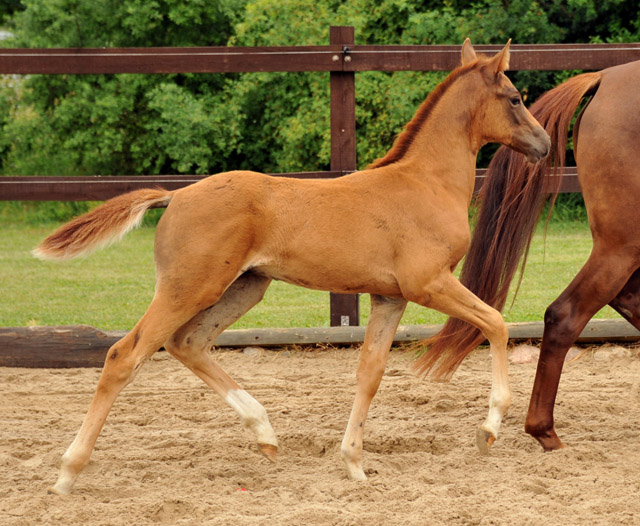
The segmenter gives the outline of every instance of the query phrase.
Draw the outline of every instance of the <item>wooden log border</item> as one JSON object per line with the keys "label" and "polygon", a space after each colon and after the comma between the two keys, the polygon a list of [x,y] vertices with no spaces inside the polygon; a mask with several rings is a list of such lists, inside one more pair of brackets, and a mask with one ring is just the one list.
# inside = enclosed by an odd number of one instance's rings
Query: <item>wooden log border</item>
{"label": "wooden log border", "polygon": [[[0,367],[51,368],[102,367],[108,348],[125,335],[127,331],[104,331],[88,326],[37,326],[33,327],[0,328]],[[228,330],[222,333],[215,342],[216,347],[229,348],[241,348],[252,346],[276,349],[295,345],[312,346],[319,344],[342,346],[356,346],[362,344],[366,327],[356,326],[280,329],[248,329]],[[640,340],[640,332],[623,319],[591,320],[576,340],[581,344],[612,342],[632,343]],[[510,341],[542,340],[544,326],[543,322],[507,323]],[[394,340],[395,344],[413,342],[430,337],[440,330],[441,325],[409,325],[399,327]]]}

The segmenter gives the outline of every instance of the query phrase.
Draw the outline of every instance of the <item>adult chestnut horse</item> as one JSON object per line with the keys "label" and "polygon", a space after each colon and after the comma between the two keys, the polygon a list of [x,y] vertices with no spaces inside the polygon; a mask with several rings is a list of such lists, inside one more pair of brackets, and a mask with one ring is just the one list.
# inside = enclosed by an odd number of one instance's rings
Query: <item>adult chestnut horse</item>
{"label": "adult chestnut horse", "polygon": [[[592,252],[586,263],[571,283],[547,309],[542,345],[526,423],[526,431],[539,441],[546,452],[564,447],[554,429],[553,410],[565,356],[587,323],[598,310],[608,304],[640,330],[640,223],[637,218],[640,207],[640,113],[640,60],[595,72],[576,76],[543,95],[530,109],[551,136],[553,153],[543,162],[529,166],[505,148],[500,148],[494,157],[487,172],[487,185],[482,190],[482,207],[469,252],[462,270],[461,281],[486,302],[500,310],[504,305],[510,283],[522,254],[526,254],[545,198],[544,176],[551,166],[563,166],[569,125],[583,97],[592,96],[576,120],[573,133],[575,158],[593,240]],[[453,369],[445,350],[452,346],[461,350],[455,360],[460,360],[484,338],[473,328],[456,320],[449,320],[440,334],[431,341],[431,351],[421,358],[420,370],[444,377]]]}
{"label": "adult chestnut horse", "polygon": [[339,293],[371,293],[372,309],[358,368],[356,396],[340,451],[351,479],[366,479],[361,462],[363,429],[370,403],[378,388],[393,337],[408,300],[464,319],[478,327],[491,343],[494,362],[489,414],[478,434],[479,446],[486,449],[493,442],[510,401],[506,361],[507,332],[500,313],[481,302],[455,279],[452,272],[469,245],[468,208],[473,194],[475,161],[478,150],[487,142],[501,142],[537,161],[549,153],[549,137],[522,104],[519,93],[503,73],[509,62],[509,44],[493,58],[477,57],[468,39],[462,47],[462,65],[429,95],[386,156],[367,169],[338,179],[307,181],[277,178],[251,172],[221,173],[176,191],[141,190],[119,196],[61,227],[39,245],[34,254],[44,259],[65,259],[88,253],[137,225],[148,208],[167,207],[157,227],[155,250],[157,278],[155,295],[146,313],[128,335],[110,348],[90,409],[74,441],[63,456],[60,475],[51,492],[69,493],[76,478],[85,466],[113,402],[123,387],[130,382],[143,363],[162,345],[235,408],[245,426],[255,433],[261,453],[273,460],[278,444],[264,408],[218,366],[209,352],[218,334],[258,302],[272,279]]}

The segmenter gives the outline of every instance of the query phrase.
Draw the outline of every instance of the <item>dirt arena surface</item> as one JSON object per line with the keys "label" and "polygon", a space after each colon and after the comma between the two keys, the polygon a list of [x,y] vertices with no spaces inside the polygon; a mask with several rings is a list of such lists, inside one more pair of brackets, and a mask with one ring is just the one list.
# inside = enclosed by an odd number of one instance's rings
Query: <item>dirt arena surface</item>
{"label": "dirt arena surface", "polygon": [[546,455],[522,429],[536,362],[509,364],[514,400],[500,435],[489,456],[480,456],[475,445],[475,431],[486,415],[490,383],[490,356],[481,349],[468,359],[449,384],[419,380],[410,370],[411,355],[398,350],[392,351],[387,370],[366,425],[364,463],[369,480],[363,483],[349,482],[338,453],[353,399],[358,351],[348,349],[241,352],[224,350],[214,352],[220,364],[266,407],[281,444],[277,463],[272,464],[258,454],[251,435],[242,429],[234,412],[184,367],[164,353],[158,353],[117,400],[85,472],[78,478],[73,495],[62,497],[47,494],[47,487],[55,481],[59,459],[80,426],[100,372],[96,369],[39,370],[0,368],[0,524],[165,525],[522,525],[547,524],[580,525],[637,524],[640,513],[640,361],[635,350],[593,348],[565,366],[556,413],[557,430],[569,448]]}

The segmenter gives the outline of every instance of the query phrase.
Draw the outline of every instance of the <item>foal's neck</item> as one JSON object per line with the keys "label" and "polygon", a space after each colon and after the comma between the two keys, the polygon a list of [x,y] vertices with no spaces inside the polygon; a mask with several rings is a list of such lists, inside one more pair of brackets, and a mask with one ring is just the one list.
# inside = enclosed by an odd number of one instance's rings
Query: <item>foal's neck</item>
{"label": "foal's neck", "polygon": [[404,173],[416,175],[422,179],[441,179],[446,187],[470,200],[472,196],[475,180],[475,169],[477,153],[483,144],[481,137],[477,137],[475,121],[480,113],[479,109],[482,103],[478,90],[473,88],[478,81],[471,67],[459,74],[455,73],[436,89],[424,103],[386,156],[373,164],[372,168],[388,166],[390,170],[397,169]]}
{"label": "foal's neck", "polygon": [[466,174],[474,171],[478,152],[482,144],[480,137],[476,137],[474,124],[479,104],[478,96],[473,90],[466,87],[470,79],[465,75],[452,84],[442,96],[433,109],[429,118],[425,121],[406,153],[404,161],[433,174],[441,174],[452,177],[459,173]]}

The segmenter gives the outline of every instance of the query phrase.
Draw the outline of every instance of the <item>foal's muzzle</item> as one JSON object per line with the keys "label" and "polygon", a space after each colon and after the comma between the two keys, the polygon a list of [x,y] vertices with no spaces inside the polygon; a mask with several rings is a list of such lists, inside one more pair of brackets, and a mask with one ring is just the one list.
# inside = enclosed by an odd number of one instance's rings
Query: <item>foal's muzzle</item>
{"label": "foal's muzzle", "polygon": [[550,137],[542,127],[538,125],[528,138],[527,145],[522,151],[526,156],[528,162],[534,163],[537,162],[546,157],[549,153],[551,144]]}

